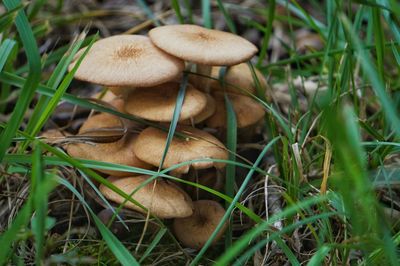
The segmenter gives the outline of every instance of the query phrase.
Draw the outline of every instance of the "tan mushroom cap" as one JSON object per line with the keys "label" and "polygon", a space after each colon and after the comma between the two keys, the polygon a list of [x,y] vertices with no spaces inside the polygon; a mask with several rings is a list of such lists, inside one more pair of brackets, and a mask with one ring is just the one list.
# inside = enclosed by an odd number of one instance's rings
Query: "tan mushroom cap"
{"label": "tan mushroom cap", "polygon": [[[74,143],[66,145],[67,152],[70,156],[79,158],[119,164],[147,169],[150,169],[152,166],[138,159],[133,151],[133,145],[138,135],[131,133],[126,133],[123,137],[113,142],[105,143]],[[90,117],[82,126],[79,131],[79,134],[86,135],[110,135],[110,138],[119,134],[115,129],[122,128],[121,121],[115,116],[106,113],[102,113]],[[132,173],[108,170],[98,169],[98,171],[116,176],[127,176],[132,175]]]}
{"label": "tan mushroom cap", "polygon": [[[253,78],[252,71],[247,63],[242,63],[237,65],[229,67],[225,74],[225,80],[226,86],[222,86],[222,84],[217,80],[209,79],[210,84],[210,88],[213,90],[223,91],[225,89],[227,92],[246,95],[246,92],[255,95],[257,95],[256,82]],[[260,87],[264,93],[267,87],[267,84],[264,77],[261,72],[254,68]],[[213,67],[212,69],[211,76],[216,79],[219,79],[219,74],[221,67]]]}
{"label": "tan mushroom cap", "polygon": [[196,124],[200,123],[204,121],[215,113],[216,107],[216,102],[214,98],[210,95],[205,93],[207,101],[206,106],[202,111],[193,117],[187,120],[183,121],[182,120],[182,124],[187,125],[191,125],[192,123]]}
{"label": "tan mushroom cap", "polygon": [[[177,218],[190,216],[193,212],[193,204],[189,196],[181,189],[172,183],[162,180],[157,180],[153,194],[154,180],[148,184],[136,191],[132,196],[132,198],[149,210],[154,215],[160,218]],[[129,195],[138,187],[149,178],[149,176],[141,175],[136,177],[118,178],[110,177],[108,180],[124,192]],[[124,202],[125,199],[104,185],[100,185],[100,192],[108,199],[120,204]],[[146,213],[143,209],[128,200],[124,206],[142,213]]]}
{"label": "tan mushroom cap", "polygon": [[179,58],[199,64],[208,65],[234,65],[248,60],[256,54],[258,50],[256,46],[242,37],[226,32],[204,28],[196,25],[169,25],[153,28],[149,33],[150,38],[155,45],[166,52]]}
{"label": "tan mushroom cap", "polygon": [[[195,249],[201,249],[218,225],[225,213],[224,208],[217,202],[209,200],[201,200],[193,202],[194,208],[193,215],[185,218],[174,219],[173,226],[176,238],[185,246]],[[223,236],[228,224],[225,223],[223,228],[219,231],[213,242],[214,245]]]}
{"label": "tan mushroom cap", "polygon": [[[175,136],[171,142],[169,149],[164,162],[163,168],[168,168],[172,166],[189,160],[209,158],[218,159],[228,159],[228,153],[223,144],[216,138],[210,134],[201,130],[186,126],[178,126],[176,130],[194,138],[180,138]],[[149,127],[142,131],[134,144],[134,151],[138,158],[154,166],[159,166],[164,150],[167,137],[167,132],[154,128]],[[224,167],[225,163],[218,163],[210,161],[206,161],[202,162],[196,162],[192,164],[193,168],[198,169],[204,169],[212,167],[220,168]],[[186,173],[189,171],[190,165],[185,165],[173,170],[177,173]]]}
{"label": "tan mushroom cap", "polygon": [[[162,84],[155,87],[147,88],[139,88],[133,91],[128,95],[125,106],[125,111],[133,115],[149,120],[163,122],[168,122],[172,120],[178,94],[180,87],[180,83],[170,82],[168,83]],[[207,101],[206,95],[189,84],[186,86],[186,92],[181,111],[179,120],[184,120],[197,115],[206,107]]]}
{"label": "tan mushroom cap", "polygon": [[[237,94],[227,94],[231,102],[236,115],[237,125],[238,128],[242,128],[258,123],[265,114],[263,106],[253,99],[249,97],[243,95]],[[226,111],[224,95],[223,93],[214,93],[214,97],[216,101],[217,108],[213,116],[207,119],[205,122],[208,127],[217,128],[226,128]]]}
{"label": "tan mushroom cap", "polygon": [[[139,35],[115,35],[95,42],[83,60],[75,74],[75,78],[93,83],[109,86],[119,86],[144,87],[153,86],[170,81],[179,76],[184,67],[184,62],[177,58],[166,53],[154,46],[148,37]],[[82,54],[85,48],[84,48],[77,54],[76,59]],[[70,65],[69,70],[73,68],[76,62],[76,60]]]}

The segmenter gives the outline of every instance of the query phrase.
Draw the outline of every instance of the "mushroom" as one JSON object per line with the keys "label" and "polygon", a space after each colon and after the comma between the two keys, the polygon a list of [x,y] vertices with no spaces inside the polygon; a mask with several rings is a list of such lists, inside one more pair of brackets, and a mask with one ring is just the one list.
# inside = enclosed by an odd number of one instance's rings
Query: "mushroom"
{"label": "mushroom", "polygon": [[[189,174],[184,176],[183,178],[188,181],[202,185],[207,187],[221,192],[224,186],[224,175],[219,171],[210,168],[210,169],[190,171]],[[207,191],[191,185],[182,183],[181,187],[194,199],[209,199],[218,198],[213,194],[210,193]]]}
{"label": "mushroom", "polygon": [[[210,86],[211,90],[226,91],[230,93],[242,94],[246,95],[250,94],[257,95],[257,88],[253,76],[252,71],[247,63],[243,63],[228,67],[224,77],[225,85],[221,84],[219,80],[210,80]],[[259,82],[260,87],[262,91],[260,92],[265,93],[267,86],[267,84],[261,72],[254,68],[255,73]],[[221,67],[213,67],[212,69],[211,76],[216,79],[219,79],[219,74]]]}
{"label": "mushroom", "polygon": [[[197,64],[197,72],[203,75],[210,76],[211,66],[216,66],[235,65],[249,60],[258,50],[256,46],[242,37],[230,33],[217,30],[209,29],[195,25],[168,25],[155,28],[149,31],[149,36],[155,45],[168,53],[177,57]],[[205,81],[200,79],[198,86]],[[208,82],[204,86],[208,91]]]}
{"label": "mushroom", "polygon": [[[180,85],[179,83],[173,82],[169,82],[150,88],[139,88],[129,93],[126,101],[125,108],[126,112],[139,117],[154,121],[165,122],[169,122],[172,120]],[[207,100],[206,95],[189,84],[188,83],[180,115],[180,120],[184,120],[196,116],[206,108]]]}
{"label": "mushroom", "polygon": [[[151,166],[137,158],[137,157],[133,151],[133,146],[136,138],[136,134],[129,132],[124,134],[123,130],[123,126],[120,120],[116,116],[106,113],[102,113],[91,116],[82,126],[79,131],[79,135],[83,138],[89,138],[86,136],[108,136],[108,139],[115,140],[111,142],[106,139],[107,143],[72,143],[65,146],[69,155],[80,158],[112,163],[120,164],[147,169],[151,169]],[[127,172],[98,169],[98,171],[116,176],[128,176],[133,174]]]}
{"label": "mushroom", "polygon": [[[237,123],[237,128],[244,128],[254,124],[261,120],[265,113],[264,109],[261,104],[260,104],[251,98],[243,95],[237,94],[227,93],[228,96],[233,106],[236,115]],[[214,95],[216,102],[216,110],[214,114],[205,121],[206,125],[213,128],[226,128],[226,112],[224,94],[220,92],[216,92],[212,95]]]}
{"label": "mushroom", "polygon": [[195,25],[168,25],[155,28],[149,31],[149,37],[156,46],[170,54],[182,59],[199,64],[208,65],[234,65],[248,60],[258,51],[257,47],[242,37],[230,33],[217,30],[209,29]]}
{"label": "mushroom", "polygon": [[214,98],[210,95],[205,93],[207,102],[206,104],[206,108],[205,108],[199,113],[193,117],[192,117],[189,119],[182,121],[181,124],[187,125],[198,124],[204,121],[215,113],[216,107],[216,102]]}
{"label": "mushroom", "polygon": [[[193,202],[194,210],[193,215],[185,218],[180,218],[174,219],[173,225],[173,229],[177,238],[184,246],[196,249],[201,249],[214,231],[218,225],[225,213],[224,208],[217,202],[209,200],[201,200]],[[228,225],[226,222],[223,227],[216,236],[213,242],[214,245],[223,235]]]}
{"label": "mushroom", "polygon": [[[155,86],[172,80],[179,76],[184,68],[184,62],[177,58],[164,52],[153,45],[148,37],[139,35],[115,35],[95,42],[79,66],[75,74],[75,78],[93,83],[107,86],[122,87],[144,87]],[[76,61],[86,48],[82,48],[69,67],[70,71],[75,65]]]}
{"label": "mushroom", "polygon": [[[170,144],[169,149],[164,161],[163,168],[168,168],[172,166],[186,161],[205,158],[214,159],[227,159],[228,153],[223,144],[216,138],[208,133],[201,130],[186,126],[178,126],[176,130],[189,136],[189,138],[184,138],[174,137]],[[159,129],[149,127],[142,131],[139,135],[133,147],[136,155],[139,159],[158,167],[163,155],[167,138],[167,133]],[[193,168],[198,169],[205,169],[214,166],[217,168],[222,168],[226,164],[210,161],[203,161],[192,163]],[[186,173],[189,171],[190,165],[185,165],[175,169],[174,172],[179,173]]]}
{"label": "mushroom", "polygon": [[[177,186],[172,183],[162,180],[153,181],[152,181],[136,191],[131,197],[133,199],[150,211],[150,213],[160,218],[178,218],[191,216],[193,212],[193,205],[189,196]],[[139,187],[144,182],[148,179],[148,176],[140,175],[141,176],[121,178],[109,177],[107,180],[124,192],[129,195]],[[142,213],[146,213],[143,209],[122,197],[106,186],[102,184],[100,187],[101,192],[106,198],[119,204],[125,202],[124,206]]]}

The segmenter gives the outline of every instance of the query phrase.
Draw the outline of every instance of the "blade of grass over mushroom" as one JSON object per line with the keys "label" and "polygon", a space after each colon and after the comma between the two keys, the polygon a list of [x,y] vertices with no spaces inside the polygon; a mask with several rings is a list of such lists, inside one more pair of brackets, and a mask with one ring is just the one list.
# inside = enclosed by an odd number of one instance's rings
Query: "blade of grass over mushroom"
{"label": "blade of grass over mushroom", "polygon": [[351,41],[357,52],[357,57],[360,61],[361,65],[372,85],[372,88],[375,93],[380,101],[386,117],[390,123],[393,129],[397,135],[400,135],[400,119],[392,101],[386,92],[383,82],[380,78],[376,71],[369,54],[365,50],[360,40],[357,35],[353,30],[350,23],[346,17],[340,14],[340,19],[343,25],[345,30],[348,34],[351,39]]}
{"label": "blade of grass over mushroom", "polygon": [[268,2],[268,15],[265,30],[264,37],[263,37],[260,51],[259,56],[257,63],[257,67],[260,67],[266,56],[272,31],[274,18],[275,18],[276,2],[277,1],[273,0]]}
{"label": "blade of grass over mushroom", "polygon": [[[29,74],[21,92],[21,97],[19,97],[6,128],[2,133],[0,137],[0,155],[0,162],[1,162],[21,122],[22,122],[23,116],[33,97],[36,89],[40,81],[41,73],[41,63],[38,48],[31,28],[23,10],[19,10],[16,18],[15,23],[21,39],[29,64]],[[8,10],[15,8],[21,3],[17,0],[4,0],[3,2]]]}
{"label": "blade of grass over mushroom", "polygon": [[121,264],[126,266],[137,265],[141,265],[137,261],[125,247],[112,233],[100,220],[90,207],[82,196],[75,188],[75,187],[66,180],[58,177],[57,181],[61,184],[69,189],[80,201],[84,205],[91,215],[105,242],[110,249]]}
{"label": "blade of grass over mushroom", "polygon": [[202,0],[201,2],[201,6],[203,21],[204,27],[209,28],[209,29],[213,28],[213,25],[211,13],[211,5],[210,0]]}
{"label": "blade of grass over mushroom", "polygon": [[186,89],[188,82],[188,74],[184,73],[177,97],[176,104],[174,110],[167,137],[165,147],[159,166],[158,170],[160,171],[163,167],[163,165],[171,143],[174,136],[175,132],[179,119],[180,114],[185,96]]}
{"label": "blade of grass over mushroom", "polygon": [[90,179],[86,174],[81,171],[80,172],[81,175],[89,185],[95,192],[96,194],[105,205],[111,210],[112,210],[116,217],[123,226],[128,230],[129,230],[128,226],[127,225],[124,220],[123,220],[115,209],[108,201],[99,190],[96,186]]}
{"label": "blade of grass over mushroom", "polygon": [[252,177],[255,171],[255,168],[258,166],[268,150],[280,139],[278,137],[271,140],[263,149],[255,162],[241,185],[229,207],[227,208],[226,212],[216,228],[202,248],[191,263],[190,265],[197,265],[204,254],[207,250],[218,233],[224,225],[229,218],[236,204],[240,198],[246,187],[248,183]]}
{"label": "blade of grass over mushroom", "polygon": [[328,196],[315,196],[317,197],[310,198],[300,202],[295,205],[288,206],[281,212],[276,214],[266,221],[263,222],[246,233],[237,241],[233,244],[231,248],[227,250],[217,260],[215,265],[229,265],[230,260],[231,261],[247,247],[251,240],[262,234],[266,230],[273,225],[273,223],[286,217],[290,217],[294,215],[303,209],[306,209],[312,206],[323,202],[327,200]]}
{"label": "blade of grass over mushroom", "polygon": [[229,29],[232,33],[237,33],[237,31],[234,23],[231,17],[224,6],[222,1],[221,0],[217,0],[217,4],[219,9],[222,13],[224,17],[226,23]]}
{"label": "blade of grass over mushroom", "polygon": [[[42,128],[49,118],[54,111],[63,94],[65,93],[69,86],[80,63],[91,47],[95,39],[92,39],[92,41],[77,61],[77,62],[71,72],[68,73],[63,80],[61,80],[67,70],[68,66],[81,46],[85,37],[86,33],[82,33],[76,42],[71,47],[71,51],[60,62],[57,66],[49,80],[47,84],[51,89],[55,91],[53,96],[51,98],[43,95],[40,98],[35,108],[31,118],[27,126],[26,133],[32,136],[36,136]],[[22,145],[20,151],[25,150],[28,143],[24,144],[26,145]]]}
{"label": "blade of grass over mushroom", "polygon": [[[226,92],[224,96],[225,100],[225,103],[227,115],[226,120],[227,118],[227,148],[230,152],[227,160],[235,161],[236,156],[235,156],[237,148],[237,122],[235,113],[231,102],[228,97]],[[235,165],[231,164],[226,166],[225,188],[225,192],[227,196],[232,198],[234,195],[234,188],[235,184],[236,170]],[[232,220],[230,219],[227,221],[229,222],[228,227],[226,234],[225,244],[226,248],[232,245]],[[226,207],[230,207],[228,203],[226,203]]]}

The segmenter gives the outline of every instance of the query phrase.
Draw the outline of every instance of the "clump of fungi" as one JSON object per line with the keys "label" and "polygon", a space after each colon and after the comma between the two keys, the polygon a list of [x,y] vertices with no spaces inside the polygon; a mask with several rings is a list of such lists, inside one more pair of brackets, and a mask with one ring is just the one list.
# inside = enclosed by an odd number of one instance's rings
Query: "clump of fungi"
{"label": "clump of fungi", "polygon": [[[145,169],[152,169],[160,166],[168,135],[168,124],[172,121],[185,64],[196,67],[196,72],[190,75],[186,90],[176,131],[187,137],[174,136],[168,150],[162,168],[174,168],[170,173],[178,177],[196,181],[201,184],[211,184],[216,190],[221,187],[225,164],[219,161],[228,159],[228,151],[219,139],[226,128],[226,116],[224,92],[232,102],[239,128],[247,128],[259,122],[264,115],[264,108],[249,96],[256,93],[251,68],[245,63],[257,52],[257,48],[245,39],[230,33],[208,29],[193,25],[172,25],[154,28],[149,33],[149,37],[138,35],[118,35],[96,41],[76,70],[75,78],[81,80],[105,86],[117,96],[109,98],[108,104],[118,111],[149,121],[159,126],[143,128],[132,122],[107,113],[95,114],[85,121],[79,131],[79,136],[96,136],[120,130],[122,137],[107,143],[69,143],[66,148],[70,156],[132,166]],[[173,227],[177,237],[183,245],[196,249],[200,249],[216,227],[225,212],[222,206],[216,201],[199,199],[205,195],[184,186],[179,186],[168,180],[159,179],[143,184],[150,177],[145,175],[134,175],[128,172],[97,170],[109,175],[108,180],[142,206],[140,207],[125,199],[106,186],[101,185],[100,190],[106,198],[125,207],[146,214],[145,209],[158,218],[174,218]],[[221,66],[227,66],[224,85],[217,81]],[[262,89],[266,86],[261,74],[255,71]],[[218,132],[214,136],[201,128],[212,127]],[[82,55],[83,50],[78,52],[76,60]],[[187,161],[192,163],[174,166]],[[77,61],[74,61],[69,68],[72,69]],[[223,235],[223,230],[219,233],[218,238]]]}

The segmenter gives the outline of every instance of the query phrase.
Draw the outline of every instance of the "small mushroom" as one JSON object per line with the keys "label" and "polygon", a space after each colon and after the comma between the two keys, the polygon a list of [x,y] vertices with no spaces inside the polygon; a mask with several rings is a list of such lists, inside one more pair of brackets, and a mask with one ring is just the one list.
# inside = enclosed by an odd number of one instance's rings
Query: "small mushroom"
{"label": "small mushroom", "polygon": [[[168,122],[172,120],[180,85],[179,83],[169,82],[155,87],[147,88],[139,88],[129,93],[126,101],[125,108],[126,112],[139,117],[154,121],[164,122]],[[180,120],[184,120],[197,115],[206,108],[207,100],[206,95],[189,84],[188,83],[180,115]]]}
{"label": "small mushroom", "polygon": [[[217,202],[209,200],[201,200],[193,202],[194,208],[193,215],[185,218],[174,219],[173,225],[173,229],[177,238],[184,246],[196,249],[201,249],[214,231],[224,215],[226,210]],[[223,235],[227,227],[226,223],[223,228],[218,233],[213,242],[214,245]]]}
{"label": "small mushroom", "polygon": [[[188,138],[179,137],[175,136],[170,144],[169,149],[164,162],[163,168],[168,168],[174,165],[190,160],[207,158],[214,159],[227,159],[228,153],[223,144],[216,138],[208,133],[201,130],[186,126],[178,126],[176,130],[189,136]],[[134,144],[134,152],[139,159],[158,167],[163,155],[167,138],[167,133],[159,129],[149,127],[142,131]],[[210,161],[192,163],[193,168],[198,169],[204,169],[212,167],[220,168],[224,167],[225,163],[219,163]],[[189,171],[190,165],[185,165],[173,170],[177,173],[186,173]]]}
{"label": "small mushroom", "polygon": [[[257,94],[256,83],[253,77],[252,71],[247,63],[242,63],[227,68],[224,78],[226,84],[224,87],[219,80],[210,80],[210,86],[211,90],[226,91],[230,93],[242,94],[246,95],[248,93],[255,95]],[[261,72],[254,68],[255,73],[257,77],[262,93],[265,93],[267,86],[265,79]],[[211,77],[218,79],[221,67],[212,67]]]}
{"label": "small mushroom", "polygon": [[[133,151],[133,145],[137,135],[131,132],[123,133],[123,126],[116,116],[106,113],[102,113],[91,116],[82,126],[79,131],[79,134],[84,140],[91,136],[97,137],[104,136],[112,141],[105,140],[106,143],[87,143],[91,140],[85,142],[68,144],[66,147],[68,154],[74,157],[112,163],[120,164],[147,169],[151,169],[151,166],[137,158],[137,157]],[[116,176],[128,176],[132,174],[127,172],[99,169],[98,171]],[[120,134],[124,134],[124,135],[116,138],[115,136]]]}
{"label": "small mushroom", "polygon": [[[95,42],[79,66],[75,74],[75,78],[93,83],[107,86],[122,87],[144,87],[155,86],[173,80],[180,75],[184,67],[184,62],[177,58],[164,52],[153,45],[148,37],[139,35],[115,35]],[[70,70],[75,66],[76,61],[86,48],[80,50],[69,68]]]}
{"label": "small mushroom", "polygon": [[215,113],[216,109],[216,102],[214,98],[210,95],[205,93],[207,101],[206,106],[202,111],[193,117],[192,117],[189,119],[182,121],[181,124],[187,125],[198,124],[204,121]]}
{"label": "small mushroom", "polygon": [[[244,128],[254,124],[261,120],[265,113],[264,109],[261,104],[260,104],[251,98],[243,95],[229,93],[231,94],[227,94],[233,106],[236,115],[237,123],[237,128]],[[213,128],[226,128],[226,112],[224,94],[219,92],[213,93],[217,104],[216,105],[217,107],[215,113],[205,121],[206,125]]]}
{"label": "small mushroom", "polygon": [[[154,180],[152,181],[136,191],[131,197],[150,211],[150,213],[160,218],[177,218],[190,216],[193,212],[193,206],[190,197],[182,190],[177,186],[172,183],[162,180],[157,180],[155,185]],[[129,195],[148,179],[149,176],[142,175],[134,177],[120,178],[111,177],[107,179],[124,192]],[[125,199],[104,185],[100,185],[100,191],[106,198],[119,204],[125,202]],[[125,207],[135,210],[142,213],[146,213],[143,209],[129,201],[126,200]]]}

